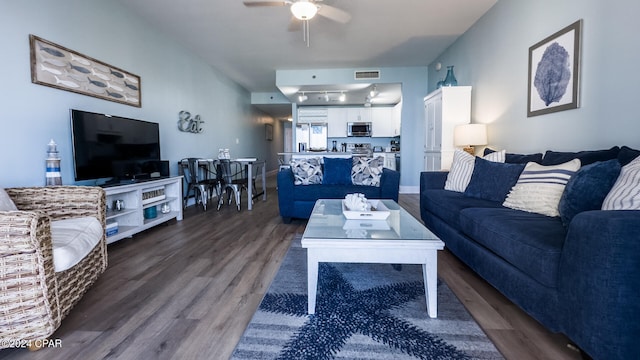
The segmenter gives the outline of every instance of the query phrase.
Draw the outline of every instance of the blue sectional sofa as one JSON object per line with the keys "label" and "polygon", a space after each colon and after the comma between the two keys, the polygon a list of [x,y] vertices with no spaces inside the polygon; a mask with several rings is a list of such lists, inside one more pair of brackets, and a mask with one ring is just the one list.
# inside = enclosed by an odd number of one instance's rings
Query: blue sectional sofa
{"label": "blue sectional sofa", "polygon": [[[634,210],[602,211],[599,204],[590,205],[593,210],[577,211],[567,224],[563,224],[564,216],[549,216],[503,207],[502,202],[467,196],[462,192],[444,190],[448,172],[422,172],[420,179],[420,201],[421,217],[427,227],[445,242],[446,248],[513,302],[551,331],[564,333],[581,349],[594,359],[624,359],[637,358],[640,353],[637,342],[640,337],[640,303],[637,297],[640,292],[640,211]],[[640,152],[626,147],[573,153],[548,151],[544,153],[527,155],[507,154],[506,163],[535,161],[545,165],[558,164],[577,157],[582,161],[582,169],[588,169],[585,165],[617,159],[622,166],[640,154]],[[602,190],[594,182],[578,190],[590,193],[596,191],[606,193],[613,185],[609,179]],[[567,183],[563,196],[563,202],[571,184]],[[579,201],[588,194],[574,194]]]}
{"label": "blue sectional sofa", "polygon": [[315,203],[318,199],[340,199],[351,193],[363,193],[367,198],[374,199],[389,199],[398,200],[400,177],[400,173],[386,168],[382,169],[379,186],[363,185],[354,185],[350,179],[351,164],[349,167],[343,177],[346,181],[325,181],[328,179],[334,179],[339,178],[329,173],[325,173],[324,182],[320,184],[304,185],[295,185],[295,180],[293,171],[289,168],[284,169],[277,174],[277,184],[279,211],[282,218],[285,223],[291,222],[291,218],[308,219]]}

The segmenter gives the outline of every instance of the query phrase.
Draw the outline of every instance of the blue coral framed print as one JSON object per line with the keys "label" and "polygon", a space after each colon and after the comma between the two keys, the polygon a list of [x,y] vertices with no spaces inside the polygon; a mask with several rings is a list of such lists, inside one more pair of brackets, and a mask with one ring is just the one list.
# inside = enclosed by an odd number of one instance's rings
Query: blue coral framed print
{"label": "blue coral framed print", "polygon": [[141,80],[138,76],[62,46],[38,37],[34,35],[30,35],[31,78],[33,83],[103,99],[137,107],[141,107]]}
{"label": "blue coral framed print", "polygon": [[527,116],[529,117],[578,108],[579,104],[579,91],[582,20],[581,19],[537,43],[529,48],[528,85],[528,107]]}

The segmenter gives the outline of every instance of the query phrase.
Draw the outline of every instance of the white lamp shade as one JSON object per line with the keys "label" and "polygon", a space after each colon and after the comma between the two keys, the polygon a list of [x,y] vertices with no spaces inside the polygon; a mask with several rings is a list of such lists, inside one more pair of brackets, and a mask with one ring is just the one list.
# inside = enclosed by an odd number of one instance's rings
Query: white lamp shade
{"label": "white lamp shade", "polygon": [[291,5],[291,11],[294,16],[295,17],[300,20],[308,20],[314,17],[318,10],[316,5],[306,0],[299,0]]}
{"label": "white lamp shade", "polygon": [[457,146],[484,145],[488,144],[487,137],[487,130],[485,124],[465,124],[456,126],[454,130],[454,144]]}

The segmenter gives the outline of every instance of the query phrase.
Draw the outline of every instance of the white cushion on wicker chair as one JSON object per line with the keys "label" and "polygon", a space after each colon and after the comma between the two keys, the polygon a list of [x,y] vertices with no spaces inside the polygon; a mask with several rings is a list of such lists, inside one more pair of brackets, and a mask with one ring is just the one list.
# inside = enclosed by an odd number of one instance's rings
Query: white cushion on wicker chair
{"label": "white cushion on wicker chair", "polygon": [[56,272],[64,271],[74,266],[87,256],[100,240],[103,235],[103,228],[99,221],[94,217],[82,217],[69,219],[53,221],[51,223],[51,228],[53,251],[54,268]]}

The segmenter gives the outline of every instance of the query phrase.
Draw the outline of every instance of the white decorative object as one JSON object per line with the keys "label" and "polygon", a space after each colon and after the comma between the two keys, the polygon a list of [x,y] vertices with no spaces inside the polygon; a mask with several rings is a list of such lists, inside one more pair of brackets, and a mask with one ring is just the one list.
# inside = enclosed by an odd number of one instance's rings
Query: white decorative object
{"label": "white decorative object", "polygon": [[351,220],[385,220],[389,217],[390,213],[389,209],[379,200],[367,200],[363,194],[348,194],[342,202],[343,211],[342,211],[346,219]]}

